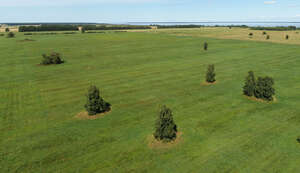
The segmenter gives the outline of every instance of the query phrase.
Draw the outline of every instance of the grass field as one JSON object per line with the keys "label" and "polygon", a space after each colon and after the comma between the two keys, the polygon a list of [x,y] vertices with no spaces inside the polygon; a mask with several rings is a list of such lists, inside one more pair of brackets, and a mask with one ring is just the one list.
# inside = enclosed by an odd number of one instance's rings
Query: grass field
{"label": "grass field", "polygon": [[[230,29],[228,28],[230,27],[201,27],[203,28],[181,29],[170,29],[148,30],[139,30],[142,31],[161,33],[164,33],[178,36],[182,36],[205,37],[210,37],[224,39],[248,40],[255,41],[271,42],[275,43],[294,44],[300,44],[300,30],[290,31],[265,31],[267,35],[271,35],[269,40],[266,39],[266,35],[263,35],[264,30],[263,32],[262,30],[252,30],[248,28],[244,28],[234,27]],[[253,37],[249,37],[249,33],[253,33]],[[286,35],[289,35],[289,39],[287,41],[286,39]]]}
{"label": "grass field", "polygon": [[[196,31],[178,30],[184,34],[177,35],[170,33],[162,33],[136,33],[132,32],[122,33],[58,35],[46,35],[24,36],[19,32],[16,38],[11,39],[0,37],[0,161],[0,172],[45,173],[51,172],[72,173],[143,172],[205,172],[300,172],[300,144],[295,140],[300,134],[300,80],[300,52],[299,45],[201,37],[201,33],[195,38]],[[165,104],[173,110],[178,129],[182,133],[181,140],[177,145],[167,149],[149,148],[148,140],[154,130],[154,124],[161,104]],[[274,77],[277,101],[273,103],[262,103],[249,100],[242,95],[242,88],[245,76],[249,70],[255,71],[256,75],[268,75]],[[79,120],[74,117],[84,109],[85,95],[90,84],[95,84],[101,89],[104,99],[112,104],[112,111],[102,118],[94,120]],[[39,66],[42,54],[56,51],[62,53],[65,63],[61,65]],[[218,84],[208,86],[203,85],[207,64],[215,64]],[[202,45],[205,40],[209,43],[209,50],[205,52]],[[23,41],[26,37],[35,41]]]}

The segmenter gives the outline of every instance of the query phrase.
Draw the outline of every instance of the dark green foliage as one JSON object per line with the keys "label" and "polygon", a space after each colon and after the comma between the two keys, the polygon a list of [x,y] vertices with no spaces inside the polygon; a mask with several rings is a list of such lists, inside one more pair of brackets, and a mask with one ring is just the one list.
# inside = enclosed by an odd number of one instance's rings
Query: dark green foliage
{"label": "dark green foliage", "polygon": [[83,26],[81,29],[81,33],[84,34],[86,30]]}
{"label": "dark green foliage", "polygon": [[7,35],[7,38],[11,38],[15,37],[15,34],[13,32],[9,32]]}
{"label": "dark green foliage", "polygon": [[216,81],[215,77],[216,75],[214,71],[215,71],[214,65],[212,64],[213,65],[209,65],[208,68],[206,75],[206,82],[210,83],[214,83]]}
{"label": "dark green foliage", "polygon": [[256,84],[256,80],[254,74],[254,72],[253,71],[249,71],[248,74],[248,75],[245,80],[245,84],[243,88],[243,93],[246,95],[252,97],[250,96],[254,96]]}
{"label": "dark green foliage", "polygon": [[289,26],[285,27],[284,26],[280,27],[252,27],[249,29],[256,30],[263,30],[278,31],[284,31],[295,30],[298,28],[295,26]]}
{"label": "dark green foliage", "polygon": [[270,35],[267,35],[266,39],[269,40],[270,39]]}
{"label": "dark green foliage", "polygon": [[4,36],[4,34],[0,34],[0,36]]}
{"label": "dark green foliage", "polygon": [[252,37],[253,35],[253,33],[249,33],[249,36]]}
{"label": "dark green foliage", "polygon": [[272,101],[273,99],[273,95],[275,95],[275,89],[273,88],[274,82],[273,78],[269,77],[259,77],[257,81],[257,82],[254,95],[256,96],[254,97],[261,99],[269,101]]}
{"label": "dark green foliage", "polygon": [[84,24],[83,29],[88,30],[120,30],[137,29],[151,29],[151,27],[150,26],[134,25],[85,25]]}
{"label": "dark green foliage", "polygon": [[287,41],[289,39],[289,35],[286,35],[285,39],[286,38]]}
{"label": "dark green foliage", "polygon": [[206,51],[208,48],[208,43],[206,41],[204,44],[204,50]]}
{"label": "dark green foliage", "polygon": [[160,111],[159,116],[156,122],[155,127],[154,137],[158,140],[162,140],[164,142],[168,142],[176,139],[177,127],[173,119],[173,117],[171,109],[170,109],[165,106],[163,106]]}
{"label": "dark green foliage", "polygon": [[300,143],[300,137],[298,137],[297,140],[298,143]]}
{"label": "dark green foliage", "polygon": [[41,24],[43,25],[33,26],[20,26],[19,28],[19,32],[32,32],[49,31],[78,31],[78,27],[77,25],[65,24]]}
{"label": "dark green foliage", "polygon": [[7,28],[6,27],[5,32],[9,32],[10,30],[11,29]]}
{"label": "dark green foliage", "polygon": [[110,104],[104,101],[102,97],[100,96],[100,92],[98,88],[95,86],[90,86],[90,87],[88,91],[87,98],[87,102],[84,106],[89,115],[96,115],[98,113],[102,113],[106,112],[110,110]]}
{"label": "dark green foliage", "polygon": [[61,58],[60,54],[55,52],[53,52],[49,55],[43,54],[42,57],[43,55],[43,59],[41,63],[41,64],[45,65],[56,64],[62,64],[64,62]]}
{"label": "dark green foliage", "polygon": [[174,28],[199,28],[204,26],[202,25],[153,25],[151,26],[155,26],[159,29],[163,29]]}
{"label": "dark green foliage", "polygon": [[266,35],[267,33],[265,31],[261,34]]}

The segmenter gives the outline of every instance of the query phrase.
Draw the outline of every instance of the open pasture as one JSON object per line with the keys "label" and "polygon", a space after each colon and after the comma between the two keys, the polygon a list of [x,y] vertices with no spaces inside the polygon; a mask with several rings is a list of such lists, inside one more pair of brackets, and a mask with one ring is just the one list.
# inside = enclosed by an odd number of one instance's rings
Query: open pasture
{"label": "open pasture", "polygon": [[[155,32],[111,32],[98,34],[44,35],[25,36],[18,32],[15,38],[0,37],[0,172],[12,173],[79,172],[89,173],[124,172],[262,172],[300,172],[300,145],[296,140],[300,133],[300,47],[300,36],[290,34],[290,40],[274,41],[276,37],[270,30],[271,39],[267,42],[259,42],[263,31],[245,31],[235,28],[226,30],[222,28],[203,28],[187,30],[159,30]],[[176,146],[169,148],[150,148],[148,139],[154,131],[154,123],[158,115],[159,106],[165,104],[171,108],[182,139]],[[272,76],[275,81],[276,97],[277,101],[273,103],[262,103],[247,99],[242,94],[242,87],[248,70],[253,70],[257,75]],[[98,85],[104,99],[112,104],[112,111],[103,117],[93,120],[81,120],[74,117],[84,109],[85,95],[90,84]],[[53,51],[61,53],[66,63],[59,65],[39,66],[43,53],[49,53]],[[213,85],[203,85],[208,64],[215,64],[217,84]],[[208,51],[203,50],[204,41],[208,42]],[[253,39],[248,38],[248,32],[254,32]],[[19,41],[27,38],[35,41]],[[278,33],[283,37],[285,32]],[[281,44],[287,42],[295,44]]]}

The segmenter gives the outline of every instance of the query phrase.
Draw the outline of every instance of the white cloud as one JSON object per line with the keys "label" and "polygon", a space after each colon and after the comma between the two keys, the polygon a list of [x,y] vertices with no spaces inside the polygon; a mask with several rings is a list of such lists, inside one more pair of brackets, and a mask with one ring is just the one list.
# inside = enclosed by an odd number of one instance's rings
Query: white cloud
{"label": "white cloud", "polygon": [[277,1],[275,0],[271,0],[269,1],[264,1],[264,4],[269,5],[277,3]]}
{"label": "white cloud", "polygon": [[294,17],[298,17],[296,18],[300,17],[300,14],[298,14]]}

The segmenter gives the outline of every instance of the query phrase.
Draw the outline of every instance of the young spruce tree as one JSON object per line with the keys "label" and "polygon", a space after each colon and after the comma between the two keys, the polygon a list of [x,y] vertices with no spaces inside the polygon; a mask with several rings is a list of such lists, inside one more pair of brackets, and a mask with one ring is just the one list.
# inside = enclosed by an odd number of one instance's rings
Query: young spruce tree
{"label": "young spruce tree", "polygon": [[88,89],[87,99],[87,103],[85,104],[85,108],[89,115],[96,115],[97,113],[101,113],[106,112],[110,110],[110,104],[104,101],[102,97],[100,96],[100,92],[98,88],[95,86],[90,86],[89,91]]}
{"label": "young spruce tree", "polygon": [[208,49],[208,43],[206,41],[204,44],[204,50],[207,51]]}
{"label": "young spruce tree", "polygon": [[272,101],[273,99],[273,95],[275,95],[275,89],[273,88],[274,82],[273,78],[269,77],[259,77],[257,81],[256,87],[255,89],[255,93],[254,93],[256,98],[263,99],[263,100]]}
{"label": "young spruce tree", "polygon": [[173,119],[173,117],[171,109],[170,109],[165,106],[163,106],[160,111],[159,116],[156,122],[155,127],[154,137],[158,140],[162,140],[164,142],[169,142],[176,139],[177,127]]}
{"label": "young spruce tree", "polygon": [[209,65],[208,68],[206,75],[206,82],[210,83],[214,83],[216,81],[215,77],[216,75],[214,71],[215,71],[214,65],[212,64],[213,65]]}
{"label": "young spruce tree", "polygon": [[254,96],[256,84],[256,80],[254,74],[254,72],[253,71],[249,71],[248,74],[248,75],[245,80],[245,84],[243,88],[243,93],[246,95],[252,97],[250,96]]}

